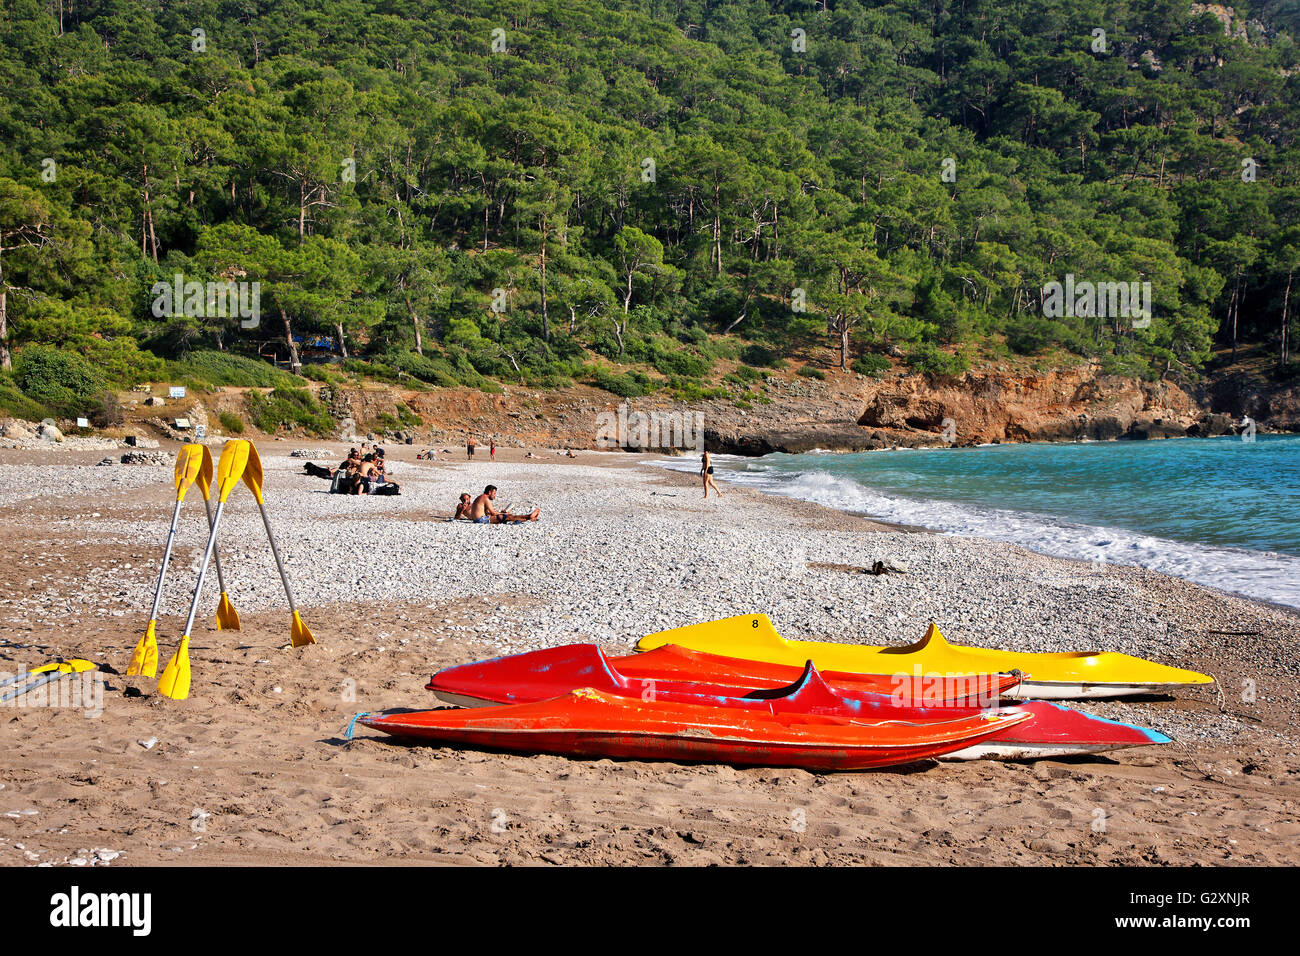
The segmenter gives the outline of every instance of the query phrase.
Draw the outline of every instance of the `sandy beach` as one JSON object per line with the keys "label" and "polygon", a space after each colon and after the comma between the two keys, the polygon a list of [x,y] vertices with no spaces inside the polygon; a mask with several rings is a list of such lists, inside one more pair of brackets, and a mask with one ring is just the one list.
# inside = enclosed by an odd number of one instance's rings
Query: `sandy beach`
{"label": "sandy beach", "polygon": [[[401,497],[333,496],[288,453],[294,448],[328,449],[337,464],[345,444],[263,442],[267,504],[301,609],[319,644],[288,650],[289,613],[253,500],[242,488],[231,497],[219,550],[243,630],[217,631],[210,621],[219,591],[210,571],[191,650],[194,690],[186,702],[157,697],[151,680],[106,674],[100,707],[0,707],[0,863],[14,865],[433,863],[478,864],[1295,864],[1300,858],[1300,615],[1143,570],[1063,561],[1006,544],[905,530],[723,483],[724,498],[703,500],[697,482],[621,453],[558,457],[553,449],[504,449],[466,463],[462,447],[424,463],[411,447],[388,448]],[[1165,697],[1079,704],[1086,711],[1153,727],[1176,743],[1096,757],[1019,763],[924,763],[894,770],[846,774],[495,754],[395,744],[361,727],[350,743],[343,736],[354,713],[437,705],[423,686],[434,670],[475,659],[583,640],[626,654],[646,632],[760,610],[788,637],[899,645],[918,639],[933,618],[951,641],[1027,651],[1116,650],[1214,674],[1218,685]],[[146,622],[174,497],[169,465],[96,465],[106,452],[0,450],[0,525],[8,558],[0,569],[0,672],[76,655],[123,671]],[[184,508],[158,632],[164,662],[179,637],[207,531],[197,495]],[[514,528],[447,522],[460,491],[476,493],[490,482],[515,512],[540,507],[541,521]],[[878,576],[857,573],[878,559],[902,564],[905,572]]]}

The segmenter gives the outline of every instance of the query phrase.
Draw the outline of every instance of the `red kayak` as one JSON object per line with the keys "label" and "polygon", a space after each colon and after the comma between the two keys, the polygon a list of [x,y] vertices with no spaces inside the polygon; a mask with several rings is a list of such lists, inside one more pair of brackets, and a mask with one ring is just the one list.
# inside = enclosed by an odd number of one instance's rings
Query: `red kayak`
{"label": "red kayak", "polygon": [[[500,750],[582,757],[715,762],[739,765],[794,767],[817,771],[862,770],[932,758],[973,746],[1031,718],[1030,714],[1013,711],[984,711],[974,715],[922,721],[888,719],[865,721],[805,712],[809,704],[798,701],[799,691],[783,699],[791,711],[770,700],[771,706],[755,710],[619,696],[584,688],[547,701],[472,709],[451,709],[361,717],[361,724],[403,738]],[[808,685],[802,691],[819,698],[821,689]]]}
{"label": "red kayak", "polygon": [[[851,689],[824,681],[810,661],[793,685],[774,689],[680,681],[627,678],[596,645],[575,645],[446,669],[433,677],[427,686],[444,699],[460,701],[489,699],[489,703],[533,703],[551,699],[582,685],[609,695],[777,713],[792,711],[861,720],[889,720],[925,721],[979,715],[980,703],[941,701],[929,706],[899,704],[895,696]],[[1045,701],[1016,702],[1015,711],[1029,714],[1034,719],[1009,727],[994,737],[947,755],[944,759],[1030,759],[1092,753],[1169,742],[1169,738],[1145,728],[1096,717]],[[728,673],[729,683],[738,679]]]}
{"label": "red kayak", "polygon": [[[670,645],[635,655],[611,658],[596,644],[574,644],[449,667],[433,675],[426,687],[447,703],[470,707],[538,701],[556,697],[578,687],[592,687],[628,696],[663,690],[700,693],[693,684],[739,689],[725,696],[738,697],[755,690],[788,688],[800,681],[802,668],[713,655]],[[988,706],[1025,679],[1021,674],[970,675],[958,677],[864,674],[828,672],[822,675],[837,695],[850,699],[882,700],[901,705],[934,705],[960,701]]]}

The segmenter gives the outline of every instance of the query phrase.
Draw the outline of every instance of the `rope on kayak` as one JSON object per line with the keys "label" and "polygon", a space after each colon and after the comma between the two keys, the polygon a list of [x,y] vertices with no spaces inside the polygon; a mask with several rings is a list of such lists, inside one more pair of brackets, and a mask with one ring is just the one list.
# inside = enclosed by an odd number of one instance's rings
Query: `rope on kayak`
{"label": "rope on kayak", "polygon": [[344,733],[344,739],[350,742],[353,738],[355,725],[360,718],[370,716],[372,712],[360,712],[353,715]]}

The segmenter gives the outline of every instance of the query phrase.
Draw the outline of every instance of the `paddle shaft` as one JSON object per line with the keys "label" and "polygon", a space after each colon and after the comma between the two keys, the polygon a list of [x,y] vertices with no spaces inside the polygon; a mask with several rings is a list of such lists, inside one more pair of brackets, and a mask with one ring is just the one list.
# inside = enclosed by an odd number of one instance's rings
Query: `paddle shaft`
{"label": "paddle shaft", "polygon": [[297,613],[294,599],[288,579],[281,559],[264,504],[258,499],[258,505],[268,536],[272,552],[284,586],[292,615]]}
{"label": "paddle shaft", "polygon": [[[213,552],[213,556],[219,583],[219,587],[222,594],[226,594],[226,588],[221,564],[218,551],[214,548]],[[211,534],[214,528],[213,517],[209,500],[205,495],[204,500],[205,509]]]}
{"label": "paddle shaft", "polygon": [[201,566],[197,583],[194,593],[185,628],[183,633],[186,638],[190,635],[195,619],[207,568],[215,549],[217,531],[224,509],[225,501],[220,499],[210,530],[210,536]]}
{"label": "paddle shaft", "polygon": [[0,698],[0,703],[15,699],[51,682],[62,678],[74,673],[81,673],[81,671],[69,670],[67,671],[57,671],[43,676],[39,679],[31,683],[21,687],[7,694]]}
{"label": "paddle shaft", "polygon": [[4,687],[35,675],[41,671],[36,670],[32,670],[19,673],[12,677],[0,681],[0,687]]}
{"label": "paddle shaft", "polygon": [[177,529],[182,500],[178,496],[170,526],[150,617],[151,622],[156,620],[159,612],[166,573]]}

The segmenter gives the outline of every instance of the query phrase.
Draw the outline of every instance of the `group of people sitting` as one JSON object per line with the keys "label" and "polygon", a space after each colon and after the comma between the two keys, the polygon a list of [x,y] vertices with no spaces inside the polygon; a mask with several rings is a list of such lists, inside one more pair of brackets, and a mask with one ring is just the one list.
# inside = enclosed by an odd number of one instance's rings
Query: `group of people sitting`
{"label": "group of people sitting", "polygon": [[384,449],[372,447],[368,441],[359,449],[351,447],[347,459],[337,468],[331,469],[309,462],[304,465],[304,473],[331,480],[331,493],[362,495],[368,494],[387,495],[400,495],[400,484],[392,479],[387,472]]}
{"label": "group of people sitting", "polygon": [[494,503],[498,488],[494,485],[487,485],[482,494],[471,500],[470,493],[462,493],[455,511],[453,520],[465,520],[481,524],[514,524],[539,520],[540,508],[534,508],[530,514],[511,514],[507,508],[497,510]]}

